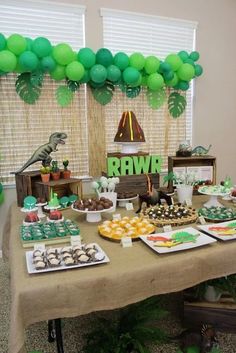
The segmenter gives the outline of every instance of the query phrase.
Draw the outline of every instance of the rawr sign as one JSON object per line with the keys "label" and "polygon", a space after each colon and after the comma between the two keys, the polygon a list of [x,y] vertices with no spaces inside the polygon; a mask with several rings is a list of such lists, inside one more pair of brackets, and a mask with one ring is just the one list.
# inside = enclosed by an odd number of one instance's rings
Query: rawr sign
{"label": "rawr sign", "polygon": [[148,156],[127,156],[119,158],[115,157],[107,157],[107,173],[109,177],[116,176],[132,175],[136,175],[148,173],[160,173],[162,164],[162,157],[155,155],[151,156],[147,155]]}

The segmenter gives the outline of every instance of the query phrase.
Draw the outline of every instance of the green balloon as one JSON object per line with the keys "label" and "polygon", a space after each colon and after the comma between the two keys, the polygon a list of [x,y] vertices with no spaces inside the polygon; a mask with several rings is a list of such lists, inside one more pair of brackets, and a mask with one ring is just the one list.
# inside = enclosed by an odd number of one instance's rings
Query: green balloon
{"label": "green balloon", "polygon": [[74,61],[72,62],[66,66],[66,76],[71,80],[75,81],[79,81],[83,76],[85,71],[83,65],[77,61]]}
{"label": "green balloon", "polygon": [[53,57],[59,65],[67,65],[74,60],[74,53],[70,46],[68,44],[62,43],[57,45],[53,48]]}
{"label": "green balloon", "polygon": [[92,49],[88,48],[83,48],[79,50],[77,57],[79,61],[84,67],[85,68],[89,69],[90,68],[94,65],[95,65],[96,61],[96,56]]}
{"label": "green balloon", "polygon": [[95,64],[91,69],[90,72],[90,76],[93,82],[94,81],[96,83],[101,83],[105,81],[107,77],[107,71],[105,67],[103,65],[99,64]]}
{"label": "green balloon", "polygon": [[106,67],[110,66],[113,62],[113,56],[109,49],[103,48],[102,48],[98,50],[96,54],[96,63],[99,64],[104,65],[102,66]]}
{"label": "green balloon", "polygon": [[45,56],[47,57],[43,57],[41,61],[41,66],[43,70],[43,71],[48,72],[49,72],[53,71],[56,67],[56,63],[54,59],[50,56]]}
{"label": "green balloon", "polygon": [[35,39],[32,44],[32,51],[40,58],[44,57],[49,56],[52,51],[52,46],[50,42],[47,38],[41,37],[39,37]]}
{"label": "green balloon", "polygon": [[17,60],[16,56],[10,51],[8,50],[4,50],[0,52],[0,70],[1,70],[5,72],[10,72],[14,71],[15,68],[17,64]]}
{"label": "green balloon", "polygon": [[145,61],[145,63],[144,67],[147,74],[151,74],[157,72],[158,68],[159,70],[160,63],[159,59],[157,57],[153,56],[148,56]]}
{"label": "green balloon", "polygon": [[162,88],[164,84],[164,80],[162,76],[163,75],[161,75],[157,73],[154,73],[150,75],[147,80],[147,85],[151,90],[156,91]]}
{"label": "green balloon", "polygon": [[17,64],[14,70],[14,72],[19,73],[23,73],[25,71],[24,68],[23,69],[19,62],[19,58],[17,61]]}
{"label": "green balloon", "polygon": [[125,82],[125,83],[129,84],[133,84],[137,82],[139,80],[140,74],[138,70],[132,67],[128,67],[124,70],[123,74],[123,78]]}
{"label": "green balloon", "polygon": [[173,71],[177,71],[183,63],[180,57],[176,54],[170,54],[166,57],[165,62],[168,63],[170,65]]}
{"label": "green balloon", "polygon": [[180,89],[184,91],[188,90],[189,88],[189,83],[186,81],[181,81],[183,80],[179,81],[178,85],[179,89]]}
{"label": "green balloon", "polygon": [[192,52],[191,52],[189,56],[191,60],[192,59],[193,61],[197,61],[200,57],[200,56],[199,52],[195,51],[194,51]]}
{"label": "green balloon", "polygon": [[165,81],[166,86],[171,87],[173,87],[177,85],[179,80],[177,75],[175,72],[174,75],[173,79],[172,79],[169,81]]}
{"label": "green balloon", "polygon": [[199,76],[203,73],[203,69],[201,65],[197,64],[195,66],[194,72],[195,70],[195,76]]}
{"label": "green balloon", "polygon": [[178,53],[178,55],[181,59],[184,63],[186,59],[187,60],[189,57],[188,53],[186,52],[188,51],[183,51],[185,50],[181,51]]}
{"label": "green balloon", "polygon": [[89,85],[94,88],[100,88],[104,86],[105,82],[105,81],[98,83],[93,82],[95,81],[89,81]]}
{"label": "green balloon", "polygon": [[54,70],[50,72],[50,74],[51,78],[52,78],[58,81],[65,79],[66,75],[65,74],[65,66],[59,65],[57,65]]}
{"label": "green balloon", "polygon": [[166,62],[161,62],[159,67],[159,71],[160,73],[164,73],[172,70],[172,68],[170,64]]}
{"label": "green balloon", "polygon": [[195,74],[195,70],[194,70],[193,66],[187,63],[183,63],[177,72],[177,74],[180,80],[188,81],[192,79],[193,78]]}
{"label": "green balloon", "polygon": [[126,54],[122,52],[117,52],[119,53],[115,54],[114,59],[114,65],[115,65],[122,71],[123,71],[128,67],[129,63],[129,58],[127,54],[126,56]]}
{"label": "green balloon", "polygon": [[7,43],[4,35],[0,33],[0,51],[5,49],[6,46],[6,42]]}
{"label": "green balloon", "polygon": [[107,72],[107,79],[111,81],[111,82],[115,82],[119,80],[121,76],[121,72],[119,68],[118,67],[114,65],[110,65],[109,67],[108,65]]}
{"label": "green balloon", "polygon": [[90,74],[89,70],[85,70],[84,74],[82,78],[79,82],[82,83],[88,83],[90,79]]}
{"label": "green balloon", "polygon": [[194,61],[190,58],[186,59],[184,63],[187,63],[193,66],[194,68],[195,66],[195,65]]}
{"label": "green balloon", "polygon": [[174,77],[174,72],[172,71],[167,71],[169,72],[164,72],[163,74],[165,81],[169,81],[173,79]]}
{"label": "green balloon", "polygon": [[142,70],[145,64],[145,60],[144,56],[140,53],[133,53],[129,58],[129,65],[134,68],[136,68],[138,70]]}
{"label": "green balloon", "polygon": [[23,71],[33,71],[38,67],[39,61],[37,57],[33,52],[29,51],[24,51],[19,57],[19,62],[20,66],[25,70]]}
{"label": "green balloon", "polygon": [[22,36],[18,34],[12,34],[7,40],[7,47],[10,51],[16,55],[19,55],[25,51],[27,46],[27,42],[25,38]]}
{"label": "green balloon", "polygon": [[141,85],[144,87],[148,86],[147,85],[147,80],[148,76],[146,75],[142,75],[141,80]]}
{"label": "green balloon", "polygon": [[142,83],[142,76],[139,72],[139,77],[137,81],[129,85],[131,87],[136,87],[141,85]]}
{"label": "green balloon", "polygon": [[26,47],[26,51],[31,51],[32,46],[33,42],[34,41],[30,38],[26,37],[25,39],[26,39],[27,46]]}

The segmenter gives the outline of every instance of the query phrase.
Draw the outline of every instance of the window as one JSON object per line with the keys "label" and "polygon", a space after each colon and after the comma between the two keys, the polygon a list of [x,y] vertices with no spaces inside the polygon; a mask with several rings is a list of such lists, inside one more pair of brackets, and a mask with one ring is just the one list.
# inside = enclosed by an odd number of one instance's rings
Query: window
{"label": "window", "polygon": [[[38,147],[47,142],[51,133],[58,131],[67,133],[68,137],[64,146],[59,146],[59,151],[51,156],[61,162],[66,156],[70,161],[70,169],[77,175],[88,175],[88,150],[87,123],[87,111],[85,95],[85,87],[80,87],[79,93],[74,99],[70,106],[66,108],[61,108],[56,101],[55,92],[57,87],[65,84],[61,82],[55,82],[46,75],[39,100],[33,105],[25,104],[18,96],[14,87],[17,75],[13,74],[0,77],[0,120],[1,124],[0,135],[0,176],[5,183],[14,183],[14,178],[9,171],[15,171],[21,167]],[[84,17],[85,7],[64,3],[25,0],[21,2],[12,0],[2,0],[0,5],[1,19],[1,31],[6,37],[14,33],[18,33],[26,37],[35,38],[41,36],[48,38],[53,45],[64,42],[70,44],[73,50],[78,50],[85,45]],[[41,163],[32,165],[31,169],[37,169]]]}
{"label": "window", "polygon": [[[102,8],[101,15],[103,19],[103,44],[114,53],[122,51],[129,55],[135,52],[141,52],[144,56],[155,55],[161,60],[171,53],[176,53],[183,49],[189,52],[195,50],[195,33],[197,24],[193,22],[175,19],[107,9]],[[170,118],[166,104],[160,110],[152,110],[147,103],[144,90],[138,98],[130,99],[126,97],[117,89],[112,103],[105,107],[106,133],[106,145],[107,151],[117,151],[118,148],[113,141],[122,112],[126,110],[133,110],[137,116],[138,120],[144,131],[146,140],[147,141],[142,148],[143,151],[147,151],[151,154],[158,154],[162,156],[164,164],[163,168],[167,168],[167,155],[174,155],[177,148],[181,140],[187,139],[191,141],[192,137],[192,110],[193,86],[186,93],[187,107],[184,114],[177,119]]]}

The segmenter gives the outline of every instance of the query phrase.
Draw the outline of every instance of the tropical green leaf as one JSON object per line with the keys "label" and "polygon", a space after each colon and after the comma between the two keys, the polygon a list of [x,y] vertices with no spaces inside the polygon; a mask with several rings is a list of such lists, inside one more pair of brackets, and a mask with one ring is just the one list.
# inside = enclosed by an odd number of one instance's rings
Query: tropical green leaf
{"label": "tropical green leaf", "polygon": [[174,92],[170,94],[168,101],[168,108],[169,112],[172,117],[177,118],[184,112],[186,105],[186,98],[178,93],[179,92]]}
{"label": "tropical green leaf", "polygon": [[44,75],[43,71],[39,70],[37,71],[36,71],[32,73],[31,72],[31,76],[30,80],[32,84],[32,85],[42,87],[43,79],[44,79]]}
{"label": "tropical green leaf", "polygon": [[166,90],[167,89],[163,88],[161,90],[155,91],[148,89],[146,94],[148,103],[151,108],[154,109],[159,109],[165,102],[167,97],[166,94]]}
{"label": "tropical green leaf", "polygon": [[74,96],[72,91],[66,86],[59,86],[56,91],[56,97],[58,104],[62,107],[67,107],[72,101]]}
{"label": "tropical green leaf", "polygon": [[104,86],[95,88],[91,88],[94,99],[99,103],[103,105],[105,105],[111,102],[113,96],[114,86],[112,83],[108,82],[106,82],[106,83]]}
{"label": "tropical green leaf", "polygon": [[140,86],[133,87],[129,86],[127,86],[125,92],[126,96],[129,98],[134,98],[138,96],[140,94],[141,88]]}
{"label": "tropical green leaf", "polygon": [[69,89],[70,90],[73,92],[78,91],[80,86],[80,83],[77,81],[67,80],[67,86]]}
{"label": "tropical green leaf", "polygon": [[17,94],[18,94],[23,101],[29,104],[33,104],[38,100],[41,93],[41,84],[39,85],[33,84],[31,81],[31,73],[26,72],[28,73],[23,73],[19,75],[16,81],[15,85]]}

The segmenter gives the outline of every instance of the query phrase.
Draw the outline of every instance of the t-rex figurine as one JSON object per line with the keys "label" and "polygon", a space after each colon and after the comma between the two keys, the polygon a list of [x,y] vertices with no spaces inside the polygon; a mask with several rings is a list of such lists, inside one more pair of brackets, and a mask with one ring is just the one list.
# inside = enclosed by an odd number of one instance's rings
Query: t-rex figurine
{"label": "t-rex figurine", "polygon": [[12,172],[12,174],[18,174],[22,172],[28,167],[33,164],[39,161],[42,161],[43,166],[50,165],[52,158],[50,157],[50,153],[53,152],[57,151],[57,145],[60,144],[65,144],[65,143],[64,139],[68,138],[66,133],[54,132],[56,133],[51,134],[49,138],[49,142],[45,144],[40,146],[33,154],[29,160],[18,170],[16,172]]}

